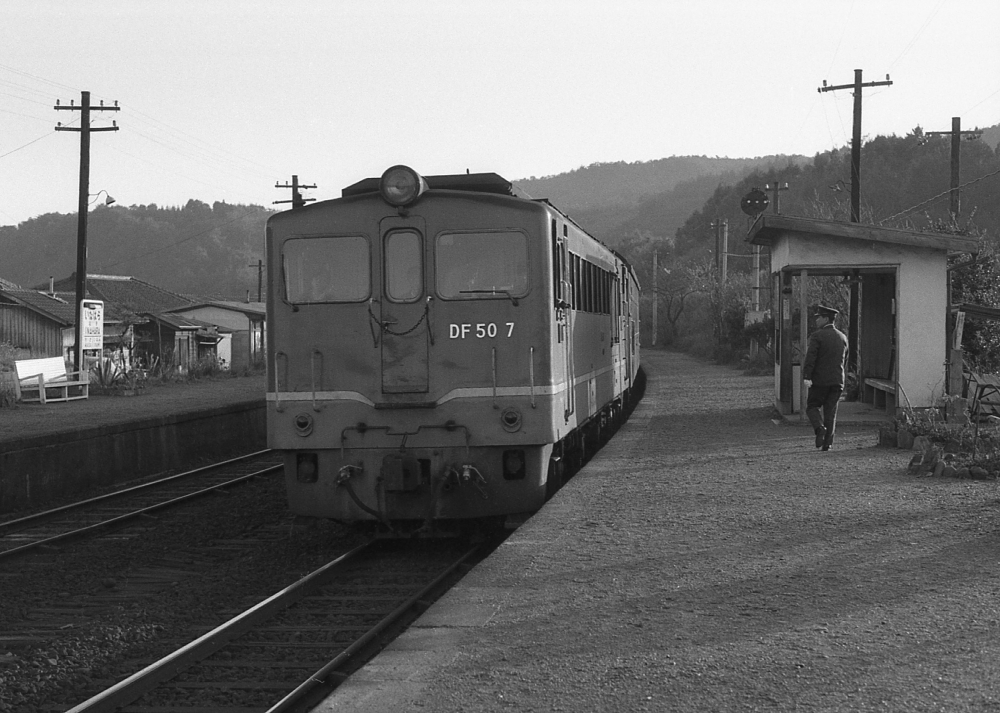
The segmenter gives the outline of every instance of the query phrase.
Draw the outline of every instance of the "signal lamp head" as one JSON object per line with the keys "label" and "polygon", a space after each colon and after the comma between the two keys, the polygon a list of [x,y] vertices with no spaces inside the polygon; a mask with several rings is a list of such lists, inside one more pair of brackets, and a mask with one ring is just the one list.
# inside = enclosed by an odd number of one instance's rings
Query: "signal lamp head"
{"label": "signal lamp head", "polygon": [[424,178],[411,168],[403,165],[397,165],[386,170],[381,177],[379,187],[380,193],[384,200],[395,207],[407,206],[415,201],[422,193],[428,189],[428,185]]}

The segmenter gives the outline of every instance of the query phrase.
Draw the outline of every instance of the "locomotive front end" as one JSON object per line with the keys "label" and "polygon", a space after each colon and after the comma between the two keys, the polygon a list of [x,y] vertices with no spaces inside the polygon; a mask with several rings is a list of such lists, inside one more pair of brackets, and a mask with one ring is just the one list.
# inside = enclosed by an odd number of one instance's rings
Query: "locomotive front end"
{"label": "locomotive front end", "polygon": [[535,511],[544,501],[554,439],[550,355],[554,330],[545,287],[551,270],[545,239],[545,208],[512,195],[510,184],[494,174],[424,178],[408,167],[398,166],[344,190],[344,197],[273,215],[267,228],[268,275],[268,435],[270,447],[284,451],[288,498],[293,513],[348,521],[373,521],[396,530],[409,525],[426,529],[443,520],[494,518]]}

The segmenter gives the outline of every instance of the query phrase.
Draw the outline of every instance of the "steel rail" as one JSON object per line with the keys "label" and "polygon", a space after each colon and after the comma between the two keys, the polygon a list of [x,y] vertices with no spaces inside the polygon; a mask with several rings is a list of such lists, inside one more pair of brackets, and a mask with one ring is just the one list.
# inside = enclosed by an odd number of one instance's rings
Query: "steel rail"
{"label": "steel rail", "polygon": [[61,506],[13,520],[5,521],[0,521],[0,532],[22,526],[40,522],[60,514],[131,494],[176,480],[185,478],[268,454],[273,449],[266,449],[162,478],[120,490]]}
{"label": "steel rail", "polygon": [[100,529],[108,528],[193,499],[203,497],[214,492],[236,485],[255,478],[271,474],[283,470],[283,465],[276,465],[195,491],[105,520],[6,550],[0,551],[0,560],[22,554],[28,551],[79,537]]}
{"label": "steel rail", "polygon": [[373,642],[376,637],[420,605],[421,601],[481,549],[482,545],[477,544],[449,566],[430,583],[404,602],[348,647],[269,709],[265,713],[283,713],[292,709],[317,687],[326,684],[327,680],[339,670],[344,667],[366,646]]}
{"label": "steel rail", "polygon": [[354,558],[377,542],[373,540],[362,544],[337,558],[202,636],[111,687],[70,709],[65,713],[114,713],[119,707],[127,705],[164,682],[218,650],[262,621],[269,619],[277,612],[286,608],[306,594],[309,589],[346,561]]}

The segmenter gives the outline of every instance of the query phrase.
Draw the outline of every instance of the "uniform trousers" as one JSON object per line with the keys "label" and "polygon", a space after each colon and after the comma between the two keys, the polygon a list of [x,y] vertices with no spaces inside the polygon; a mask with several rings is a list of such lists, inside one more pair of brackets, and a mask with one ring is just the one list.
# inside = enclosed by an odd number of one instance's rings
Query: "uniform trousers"
{"label": "uniform trousers", "polygon": [[816,385],[811,385],[808,390],[806,415],[814,430],[825,429],[824,445],[828,446],[832,445],[839,402],[843,389],[841,385],[822,386]]}

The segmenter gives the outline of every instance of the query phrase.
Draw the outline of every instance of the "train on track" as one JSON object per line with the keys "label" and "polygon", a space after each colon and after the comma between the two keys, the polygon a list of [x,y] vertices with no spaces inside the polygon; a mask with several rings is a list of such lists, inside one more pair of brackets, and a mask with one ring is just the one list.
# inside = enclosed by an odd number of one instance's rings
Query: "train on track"
{"label": "train on track", "polygon": [[494,173],[422,176],[407,166],[393,166],[379,178],[369,178],[343,189],[342,197],[301,206],[270,217],[266,231],[267,264],[268,446],[283,452],[288,501],[293,514],[345,521],[371,521],[379,530],[409,534],[439,532],[466,520],[502,522],[537,510],[626,417],[640,390],[639,287],[633,267],[547,201],[530,199]]}

